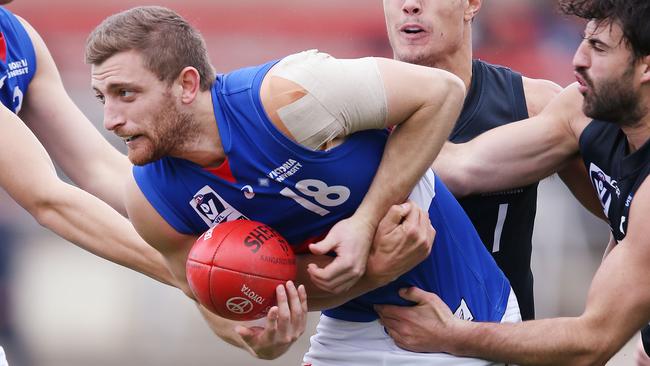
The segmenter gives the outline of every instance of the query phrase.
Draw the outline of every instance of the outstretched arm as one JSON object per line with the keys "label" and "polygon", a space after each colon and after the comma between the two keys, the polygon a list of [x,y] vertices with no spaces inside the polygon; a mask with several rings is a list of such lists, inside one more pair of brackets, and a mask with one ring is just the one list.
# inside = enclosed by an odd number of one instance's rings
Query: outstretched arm
{"label": "outstretched arm", "polygon": [[589,292],[585,311],[580,317],[547,319],[513,324],[478,323],[462,321],[454,317],[449,309],[436,295],[413,288],[403,292],[405,298],[418,302],[417,306],[410,308],[387,306],[378,307],[382,321],[398,345],[414,351],[441,351],[463,356],[472,356],[518,364],[543,365],[585,365],[604,364],[642,327],[650,321],[650,278],[647,274],[647,268],[650,261],[650,240],[645,229],[645,223],[650,212],[650,180],[646,179],[635,196],[630,211],[627,235],[604,260],[596,274]]}
{"label": "outstretched arm", "polygon": [[2,170],[0,177],[0,183],[5,190],[42,225],[82,248],[116,263],[128,267],[167,284],[174,284],[173,279],[160,253],[144,242],[137,234],[129,222],[103,202],[89,194],[63,182],[58,178],[46,151],[19,118],[4,106],[0,106],[0,150],[0,166]]}
{"label": "outstretched arm", "polygon": [[528,119],[498,127],[487,132],[466,143],[460,144],[447,144],[433,165],[434,169],[454,195],[461,196],[477,193],[491,192],[528,185],[559,171],[573,157],[577,156],[579,148],[578,143],[579,135],[589,121],[581,112],[582,97],[574,84],[559,94],[539,115]]}
{"label": "outstretched arm", "polygon": [[72,101],[63,86],[60,75],[49,51],[40,36],[25,20],[21,20],[33,43],[36,55],[37,70],[29,86],[29,92],[25,94],[25,99],[20,114],[21,118],[39,139],[53,159],[78,186],[103,200],[122,214],[126,214],[123,197],[123,183],[130,172],[131,165],[125,156],[112,147]]}
{"label": "outstretched arm", "polygon": [[[557,173],[578,201],[590,212],[603,220],[607,220],[603,212],[602,207],[595,194],[581,156],[576,156],[568,161],[564,167]],[[534,117],[540,114],[558,94],[562,92],[562,88],[552,81],[540,79],[533,79],[524,77],[522,78],[527,108],[530,117]]]}

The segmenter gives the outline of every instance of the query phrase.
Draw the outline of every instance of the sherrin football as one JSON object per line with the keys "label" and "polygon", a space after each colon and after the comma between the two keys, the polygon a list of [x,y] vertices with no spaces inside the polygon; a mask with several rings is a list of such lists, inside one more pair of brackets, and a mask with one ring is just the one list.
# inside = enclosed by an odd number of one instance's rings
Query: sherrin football
{"label": "sherrin football", "polygon": [[190,250],[186,265],[186,275],[190,287],[197,300],[205,307],[219,316],[233,320],[251,320],[264,317],[270,308],[276,304],[275,288],[289,280],[296,280],[296,265],[295,256],[288,242],[276,231],[263,223],[247,220],[236,220],[218,224],[201,235]]}

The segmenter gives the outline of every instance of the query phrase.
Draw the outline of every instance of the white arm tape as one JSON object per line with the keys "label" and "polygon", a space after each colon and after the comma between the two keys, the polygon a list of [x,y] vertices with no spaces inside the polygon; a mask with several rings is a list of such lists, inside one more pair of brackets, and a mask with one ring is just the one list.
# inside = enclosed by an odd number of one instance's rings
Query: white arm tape
{"label": "white arm tape", "polygon": [[286,57],[274,67],[272,75],[286,79],[300,85],[308,94],[292,103],[279,109],[277,114],[299,144],[315,149],[338,136],[348,135],[361,130],[372,129],[380,129],[386,127],[387,111],[386,93],[375,58],[347,59],[337,59],[316,50],[310,50]]}

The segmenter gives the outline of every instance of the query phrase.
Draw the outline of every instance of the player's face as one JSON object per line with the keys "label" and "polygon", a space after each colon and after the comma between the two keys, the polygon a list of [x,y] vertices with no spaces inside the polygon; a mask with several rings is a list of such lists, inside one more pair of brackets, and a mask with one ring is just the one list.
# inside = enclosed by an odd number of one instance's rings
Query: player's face
{"label": "player's face", "polygon": [[117,53],[101,64],[92,67],[92,85],[98,98],[104,105],[104,126],[124,140],[128,148],[128,157],[133,164],[142,165],[159,159],[164,156],[174,155],[182,149],[185,143],[193,138],[196,130],[191,116],[180,111],[171,86],[161,81],[145,67],[139,54],[134,51]]}
{"label": "player's face", "polygon": [[481,1],[455,0],[383,0],[388,37],[394,53],[394,58],[401,61],[417,64],[431,66],[435,64],[436,60],[456,51],[462,46],[465,33],[470,29],[466,26],[469,20],[466,16],[470,2],[475,6]]}
{"label": "player's face", "polygon": [[579,90],[584,95],[583,111],[586,116],[623,125],[633,125],[645,114],[644,107],[641,102],[640,90],[639,65],[633,61],[631,50],[627,44],[622,40],[623,34],[618,24],[604,25],[591,21],[586,26],[584,39],[577,50],[573,60],[576,78],[579,83]]}

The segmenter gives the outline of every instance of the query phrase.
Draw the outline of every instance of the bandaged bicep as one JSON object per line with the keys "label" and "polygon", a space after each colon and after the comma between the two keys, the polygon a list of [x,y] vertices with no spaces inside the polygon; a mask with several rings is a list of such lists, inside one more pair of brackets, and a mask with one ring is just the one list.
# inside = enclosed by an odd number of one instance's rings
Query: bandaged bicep
{"label": "bandaged bicep", "polygon": [[376,59],[370,57],[358,59],[337,59],[315,50],[310,50],[286,57],[277,64],[272,75],[283,78],[297,84],[306,91],[305,95],[277,111],[279,117],[297,142],[309,148],[317,149],[334,138],[351,134],[358,131],[369,129],[380,129],[386,127],[387,113],[386,94]]}

